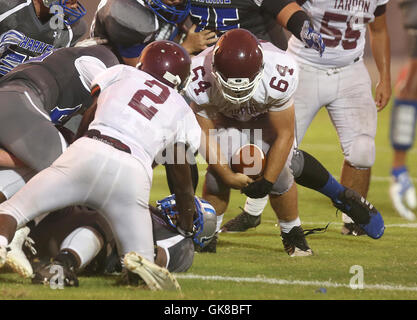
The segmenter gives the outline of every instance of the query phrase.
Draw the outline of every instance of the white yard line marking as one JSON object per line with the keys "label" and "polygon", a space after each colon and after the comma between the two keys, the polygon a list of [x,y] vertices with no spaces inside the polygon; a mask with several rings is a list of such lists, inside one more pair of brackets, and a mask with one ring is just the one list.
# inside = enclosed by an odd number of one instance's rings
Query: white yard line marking
{"label": "white yard line marking", "polygon": [[[216,276],[207,276],[192,274],[175,274],[176,278],[181,279],[203,280],[210,281],[226,281],[235,282],[262,283],[274,285],[289,285],[308,286],[340,288],[347,288],[352,289],[349,284],[345,284],[328,281],[314,281],[292,280],[257,277],[250,278],[248,277],[238,277]],[[417,292],[417,287],[410,287],[399,285],[381,284],[377,284],[371,285],[364,284],[363,290],[368,289],[368,290],[387,291],[410,291]]]}
{"label": "white yard line marking", "polygon": [[[303,226],[304,225],[313,225],[318,227],[319,226],[325,226],[330,222],[329,229],[333,226],[335,226],[340,227],[343,223],[341,222],[325,221],[309,222],[311,221],[301,221]],[[400,224],[402,223],[398,224],[385,224],[386,229],[387,228],[392,228],[396,227],[401,228],[417,228],[417,223],[406,223]],[[278,223],[274,220],[263,220],[264,223],[269,223],[274,224]]]}

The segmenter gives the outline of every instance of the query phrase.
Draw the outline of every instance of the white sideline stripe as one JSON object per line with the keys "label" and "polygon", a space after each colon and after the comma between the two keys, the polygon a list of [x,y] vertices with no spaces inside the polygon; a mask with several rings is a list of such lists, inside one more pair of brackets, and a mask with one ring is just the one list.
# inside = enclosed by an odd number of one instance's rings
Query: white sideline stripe
{"label": "white sideline stripe", "polygon": [[[274,285],[291,285],[308,286],[340,288],[345,288],[354,289],[348,284],[344,284],[327,281],[314,281],[292,280],[279,279],[258,277],[253,278],[243,277],[212,276],[207,276],[191,274],[176,274],[175,277],[179,279],[194,279],[210,281],[226,281],[237,282],[262,283]],[[364,289],[372,290],[391,291],[410,291],[417,292],[417,287],[409,287],[398,285],[380,284],[370,285],[364,284]]]}
{"label": "white sideline stripe", "polygon": [[[301,220],[302,225],[313,225],[318,227],[321,226],[325,226],[330,222],[329,229],[333,226],[340,226],[344,223],[340,222],[325,221],[312,222],[308,221],[306,222]],[[402,228],[417,228],[417,223],[404,223],[402,224],[385,224],[386,229],[387,228],[395,227]],[[270,223],[277,224],[276,220],[264,220],[265,223]]]}

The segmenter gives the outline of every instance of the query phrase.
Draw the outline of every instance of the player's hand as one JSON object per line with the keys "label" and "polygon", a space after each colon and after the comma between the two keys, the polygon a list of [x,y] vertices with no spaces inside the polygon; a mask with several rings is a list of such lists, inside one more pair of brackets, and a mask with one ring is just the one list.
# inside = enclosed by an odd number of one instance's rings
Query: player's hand
{"label": "player's hand", "polygon": [[244,194],[251,198],[262,198],[269,194],[271,191],[274,183],[270,182],[263,177],[262,178],[257,180],[241,190]]}
{"label": "player's hand", "polygon": [[231,188],[240,190],[248,185],[254,181],[249,177],[244,174],[240,173],[232,173],[228,175],[223,179],[224,183]]}
{"label": "player's hand", "polygon": [[320,57],[322,56],[324,51],[325,51],[325,44],[320,33],[316,32],[310,25],[309,21],[305,21],[300,35],[301,38],[306,47],[315,49],[315,50],[319,52]]}
{"label": "player's hand", "polygon": [[208,30],[203,30],[200,32],[195,32],[196,27],[197,26],[193,24],[189,30],[185,39],[182,45],[187,51],[190,54],[197,53],[204,50],[211,44],[215,43],[218,39],[216,33],[212,31]]}
{"label": "player's hand", "polygon": [[378,112],[384,109],[385,107],[388,103],[392,93],[391,84],[392,83],[388,80],[381,80],[377,83],[375,91],[375,103],[377,107]]}

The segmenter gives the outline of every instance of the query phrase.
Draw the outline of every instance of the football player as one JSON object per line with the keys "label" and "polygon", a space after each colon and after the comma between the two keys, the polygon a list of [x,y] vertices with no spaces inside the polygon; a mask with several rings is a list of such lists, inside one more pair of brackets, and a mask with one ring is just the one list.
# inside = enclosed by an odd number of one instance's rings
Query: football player
{"label": "football player", "polygon": [[[344,161],[340,180],[341,184],[354,190],[363,197],[367,196],[370,180],[371,168],[375,159],[375,138],[377,122],[377,111],[381,111],[388,103],[391,93],[390,62],[390,44],[386,22],[386,5],[389,0],[365,1],[352,2],[319,0],[314,2],[301,0],[302,7],[311,17],[315,28],[321,32],[327,49],[321,58],[305,48],[304,43],[295,37],[290,38],[288,51],[300,66],[300,78],[299,85],[295,94],[297,139],[299,144],[315,116],[322,106],[325,106],[336,129],[344,156]],[[379,80],[375,89],[375,98],[373,98],[370,78],[362,58],[365,46],[365,35],[367,27],[370,32],[371,48],[379,73]],[[342,234],[357,234],[358,227],[351,218],[344,214]]]}
{"label": "football player", "polygon": [[65,48],[54,51],[49,51],[41,56],[19,66],[5,76],[0,81],[0,94],[3,112],[0,113],[0,144],[3,148],[1,153],[7,156],[6,151],[16,157],[18,161],[5,161],[0,163],[0,167],[13,167],[9,169],[4,168],[0,169],[0,195],[1,201],[11,197],[35,173],[51,165],[66,148],[68,143],[59,129],[74,115],[83,114],[91,105],[93,101],[88,88],[80,77],[80,69],[78,62],[81,57],[86,56],[97,63],[99,71],[118,64],[118,60],[109,48],[98,45],[99,46]]}
{"label": "football player", "polygon": [[[376,131],[376,104],[380,111],[387,104],[391,92],[390,81],[390,64],[389,41],[385,23],[385,1],[374,2],[370,8],[368,2],[356,2],[350,5],[338,0],[332,4],[328,1],[323,0],[312,3],[308,1],[298,1],[305,11],[312,16],[314,28],[322,33],[326,49],[323,57],[319,57],[305,47],[304,43],[294,36],[290,39],[288,51],[296,60],[300,67],[300,81],[295,96],[297,141],[300,145],[308,127],[321,106],[326,106],[338,133],[345,157],[340,184],[316,161],[311,163],[311,156],[303,152],[298,152],[306,166],[296,181],[305,186],[317,190],[330,198],[336,207],[344,212],[342,234],[359,235],[367,234],[372,237],[381,235],[379,227],[370,232],[365,230],[348,215],[349,205],[343,204],[346,190],[353,196],[347,196],[365,210],[374,211],[373,206],[366,201],[361,202],[361,197],[365,198],[369,187],[371,167],[374,161],[374,138]],[[362,60],[365,43],[365,31],[368,24],[371,34],[373,52],[380,74],[380,81],[376,88],[375,103],[372,95],[370,79]],[[266,204],[266,200],[248,199],[243,214],[243,224],[252,225],[261,222],[255,219],[262,211]],[[294,168],[299,166],[299,159],[295,156],[293,163]],[[235,224],[242,224],[240,220],[229,222]],[[362,75],[359,84],[357,77],[358,73]]]}
{"label": "football player", "polygon": [[[176,225],[177,231],[186,237],[193,237],[193,219],[195,212],[194,193],[188,159],[180,157],[189,152],[193,153],[199,148],[201,131],[193,113],[179,93],[185,86],[189,77],[191,61],[187,52],[179,45],[170,41],[155,41],[146,47],[142,54],[137,68],[121,65],[112,67],[96,76],[90,85],[92,94],[98,96],[94,108],[83,115],[82,128],[89,129],[65,151],[52,165],[35,176],[10,199],[0,205],[0,263],[5,264],[7,256],[7,246],[18,227],[43,213],[76,204],[83,204],[95,209],[104,215],[114,231],[120,254],[124,255],[124,267],[142,278],[151,289],[158,290],[180,288],[175,278],[165,269],[154,264],[152,226],[148,205],[152,179],[152,163],[161,151],[172,145],[172,160],[166,164],[168,173],[174,182],[176,205],[179,214]],[[87,58],[80,61],[86,81],[96,73],[96,62]]]}
{"label": "football player", "polygon": [[[125,64],[136,66],[141,52],[148,43],[154,40],[163,40],[161,39],[174,40],[181,33],[180,26],[188,16],[190,11],[190,0],[109,0],[100,2],[91,29],[91,37],[96,38],[103,39],[107,41],[118,50],[120,56]],[[194,33],[191,29],[192,37],[186,37],[182,45],[191,55],[195,50],[200,51],[207,45],[217,41],[214,33]]]}
{"label": "football player", "polygon": [[[218,230],[228,203],[230,188],[240,189],[254,201],[267,202],[267,194],[279,220],[285,249],[291,255],[308,255],[312,253],[305,240],[297,210],[297,195],[293,176],[297,177],[297,182],[326,194],[339,207],[361,225],[371,237],[378,238],[383,235],[384,225],[381,215],[371,205],[352,190],[341,186],[337,182],[320,163],[307,153],[300,151],[293,153],[294,133],[294,117],[293,94],[297,88],[298,78],[298,66],[291,57],[269,43],[259,42],[252,34],[245,30],[235,29],[225,33],[213,49],[208,49],[192,60],[192,81],[187,90],[187,95],[193,102],[192,106],[197,111],[197,119],[208,138],[211,129],[219,129],[211,139],[207,139],[207,151],[210,146],[214,155],[219,154],[217,162],[211,163],[210,158],[206,156],[209,167],[206,177],[203,197],[212,203],[218,215]],[[266,168],[263,177],[252,183],[230,169],[228,159],[245,141],[256,142],[267,154]],[[260,218],[243,212],[238,220],[249,220],[246,229],[260,223]],[[243,133],[243,129],[262,129],[262,141],[253,141],[255,138]],[[216,137],[222,141],[232,140],[238,143],[226,146],[216,143],[210,144]],[[232,226],[225,224],[226,231],[237,231],[228,229]],[[293,155],[297,160],[291,163]],[[261,213],[265,204],[262,204],[260,209]]]}
{"label": "football player", "polygon": [[196,26],[196,31],[209,30],[215,31],[220,34],[235,28],[243,28],[251,31],[257,38],[271,42],[281,49],[286,50],[287,46],[287,39],[282,29],[284,27],[304,43],[307,47],[316,49],[321,56],[325,48],[323,41],[320,34],[314,30],[308,16],[294,0],[228,0],[220,1],[198,0],[191,0],[191,15],[192,21]]}
{"label": "football player", "polygon": [[56,48],[67,47],[74,45],[87,31],[87,26],[85,22],[82,18],[86,13],[82,4],[75,0],[12,0],[0,2],[0,77],[6,74],[18,65],[33,57],[41,55],[51,51]]}
{"label": "football player", "polygon": [[407,153],[412,147],[414,143],[417,117],[417,1],[403,0],[400,4],[403,14],[403,24],[408,33],[409,41],[409,58],[404,70],[406,74],[402,74],[396,86],[396,97],[392,108],[390,132],[391,144],[394,150],[391,173],[392,179],[390,190],[390,194],[394,207],[401,216],[408,220],[415,220],[415,214],[409,209],[416,209],[417,203],[415,188],[406,167]]}
{"label": "football player", "polygon": [[[41,221],[31,232],[31,237],[36,245],[37,254],[31,261],[35,271],[31,282],[49,284],[55,273],[51,271],[54,265],[60,266],[64,269],[62,283],[66,286],[78,286],[77,275],[83,272],[111,274],[123,272],[113,235],[107,222],[97,211],[79,206],[74,206],[53,213]],[[216,215],[213,207],[206,201],[196,197],[195,201],[198,216],[193,221],[195,232],[193,238],[187,238],[177,232],[175,225],[175,219],[178,214],[176,207],[175,196],[171,195],[157,202],[157,207],[149,206],[149,211],[152,218],[153,234],[155,246],[155,263],[161,267],[167,268],[171,272],[186,272],[192,265],[194,254],[194,245],[203,246],[214,236],[216,225]]]}
{"label": "football player", "polygon": [[[269,195],[271,204],[279,220],[285,250],[291,256],[305,256],[312,255],[312,251],[306,242],[298,214],[297,201],[297,192],[289,166],[291,159],[294,140],[294,111],[292,95],[298,83],[297,66],[293,60],[281,50],[266,42],[260,43],[252,33],[243,29],[235,29],[224,33],[214,47],[207,49],[193,59],[191,82],[186,91],[203,133],[202,147],[201,152],[208,165],[202,196],[213,205],[218,215],[218,229],[228,204],[231,188],[240,190],[250,197],[259,198]],[[233,172],[228,161],[240,146],[249,141],[261,147],[267,155],[266,167],[263,176],[255,181],[243,174]],[[262,129],[262,136],[255,137],[254,129]],[[282,71],[275,68],[278,62],[283,66]],[[233,141],[227,144],[218,141]]]}

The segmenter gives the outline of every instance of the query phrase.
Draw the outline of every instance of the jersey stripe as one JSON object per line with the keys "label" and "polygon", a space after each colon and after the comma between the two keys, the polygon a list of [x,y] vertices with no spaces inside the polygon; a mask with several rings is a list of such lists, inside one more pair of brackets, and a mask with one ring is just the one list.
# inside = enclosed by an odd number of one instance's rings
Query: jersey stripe
{"label": "jersey stripe", "polygon": [[23,3],[15,7],[16,8],[11,9],[0,15],[0,22],[1,22],[11,15],[27,6],[29,6],[32,2],[32,0],[27,0],[26,3]]}

